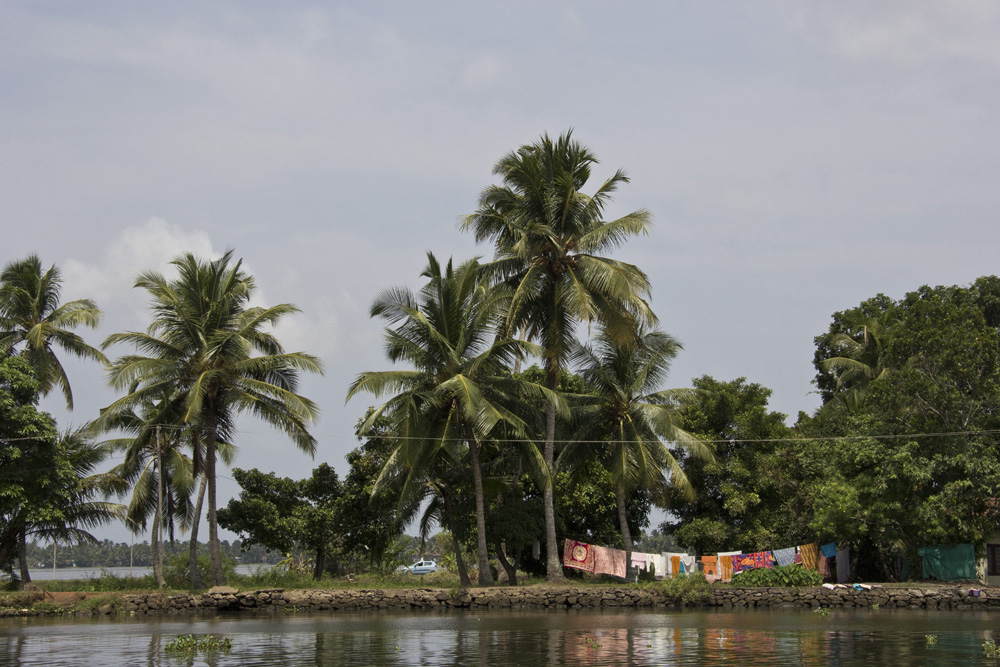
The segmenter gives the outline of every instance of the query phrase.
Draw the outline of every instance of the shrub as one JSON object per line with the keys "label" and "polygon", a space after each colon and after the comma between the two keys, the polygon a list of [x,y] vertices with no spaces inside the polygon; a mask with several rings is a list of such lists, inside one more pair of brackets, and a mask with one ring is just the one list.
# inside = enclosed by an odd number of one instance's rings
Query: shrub
{"label": "shrub", "polygon": [[759,568],[742,572],[732,579],[731,583],[736,586],[785,587],[804,587],[817,586],[823,584],[823,576],[818,572],[807,569],[797,564],[785,566],[777,566],[773,568]]}
{"label": "shrub", "polygon": [[707,601],[711,595],[711,583],[707,581],[702,573],[694,573],[690,575],[675,577],[661,580],[658,585],[669,595],[679,599],[685,604],[694,604]]}

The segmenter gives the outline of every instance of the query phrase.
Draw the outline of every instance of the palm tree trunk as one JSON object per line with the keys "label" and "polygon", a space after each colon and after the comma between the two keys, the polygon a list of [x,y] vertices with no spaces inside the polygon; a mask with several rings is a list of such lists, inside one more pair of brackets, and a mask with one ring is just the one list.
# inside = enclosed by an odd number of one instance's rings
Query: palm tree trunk
{"label": "palm tree trunk", "polygon": [[[551,582],[559,582],[565,579],[562,570],[562,565],[557,544],[554,505],[554,494],[555,474],[554,463],[556,408],[555,404],[550,399],[546,407],[545,439],[543,455],[549,477],[543,492],[543,504],[546,540],[546,581]],[[549,360],[547,372],[547,387],[554,392],[558,385],[558,362],[554,360]]]}
{"label": "palm tree trunk", "polygon": [[508,585],[513,587],[517,585],[516,570],[516,557],[514,562],[509,561],[506,556],[503,543],[498,539],[495,545],[498,559],[499,562],[506,572],[508,579]]}
{"label": "palm tree trunk", "polygon": [[495,583],[489,567],[485,520],[485,505],[480,460],[479,456],[480,446],[470,426],[466,426],[466,435],[468,439],[474,486],[476,512],[478,563],[478,583],[482,586],[491,586]]}
{"label": "palm tree trunk", "polygon": [[468,574],[464,560],[461,553],[461,549],[455,528],[455,522],[449,493],[443,492],[443,497],[448,527],[451,532],[453,541],[453,548],[461,586],[471,586],[471,581]]}
{"label": "palm tree trunk", "polygon": [[623,487],[619,484],[615,488],[616,496],[616,500],[618,515],[623,543],[629,559],[633,548],[632,540],[629,528],[627,522],[626,506],[625,495]]}
{"label": "palm tree trunk", "polygon": [[221,553],[218,535],[216,479],[216,445],[217,431],[214,413],[210,412],[209,422],[208,441],[206,445],[206,459],[205,463],[208,492],[209,553],[210,559],[210,575],[212,586],[225,584],[225,579],[221,562]]}
{"label": "palm tree trunk", "polygon": [[22,585],[30,582],[31,580],[26,554],[26,529],[23,524],[19,532],[18,543],[18,557],[21,576]]}
{"label": "palm tree trunk", "polygon": [[198,552],[198,537],[200,520],[202,512],[206,488],[206,476],[202,474],[199,484],[199,488],[191,526],[191,531],[189,547],[189,579],[193,588],[200,589],[204,587],[204,583],[202,579],[198,563],[197,550]]}
{"label": "palm tree trunk", "polygon": [[163,564],[161,551],[160,530],[160,516],[158,512],[154,514],[151,535],[151,557],[154,576],[158,587],[162,589],[165,585],[163,571]]}

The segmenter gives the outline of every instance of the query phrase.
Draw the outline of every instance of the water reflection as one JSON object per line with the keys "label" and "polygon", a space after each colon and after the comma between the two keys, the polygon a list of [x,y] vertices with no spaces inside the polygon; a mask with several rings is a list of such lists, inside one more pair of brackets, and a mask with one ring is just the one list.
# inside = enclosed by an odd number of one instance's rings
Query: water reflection
{"label": "water reflection", "polygon": [[[374,665],[685,665],[762,663],[796,665],[964,664],[982,658],[982,642],[990,638],[998,617],[985,612],[926,612],[913,610],[837,611],[827,616],[792,609],[730,612],[622,611],[514,611],[434,613],[342,613],[147,619],[5,619],[0,622],[0,665],[145,665],[149,666],[312,665],[324,667]],[[233,641],[233,652],[179,656],[163,652],[171,638],[185,634],[229,636]],[[937,642],[929,645],[926,635],[936,634]]]}

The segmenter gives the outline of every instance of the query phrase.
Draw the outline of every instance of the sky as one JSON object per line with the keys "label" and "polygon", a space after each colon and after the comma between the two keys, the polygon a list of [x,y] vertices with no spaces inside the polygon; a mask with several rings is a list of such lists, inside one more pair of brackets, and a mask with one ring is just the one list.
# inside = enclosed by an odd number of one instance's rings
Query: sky
{"label": "sky", "polygon": [[[1000,188],[1000,5],[990,0],[663,2],[211,2],[9,2],[0,5],[0,264],[35,253],[64,273],[63,299],[94,298],[106,314],[99,329],[79,332],[95,346],[114,332],[147,328],[148,301],[132,284],[140,270],[169,271],[169,261],[185,251],[211,259],[231,248],[257,280],[259,304],[293,303],[303,311],[276,328],[287,348],[322,357],[326,375],[304,378],[301,391],[322,409],[314,460],[260,422],[242,421],[236,465],[303,479],[323,460],[345,475],[356,421],[375,400],[360,396],[345,405],[346,388],[359,372],[391,368],[382,348],[382,323],[367,314],[376,293],[398,284],[418,288],[427,250],[458,261],[492,252],[457,227],[461,215],[472,213],[499,157],[542,136],[572,131],[599,159],[590,190],[621,167],[631,176],[606,212],[610,219],[643,207],[653,214],[652,232],[632,240],[616,254],[647,272],[660,325],[684,344],[667,385],[681,388],[705,373],[723,381],[742,377],[773,389],[771,407],[794,418],[819,406],[812,383],[814,338],[827,330],[832,314],[881,293],[897,298],[924,285],[961,285],[998,271]],[[97,365],[67,361],[77,408],[69,414],[57,393],[42,400],[62,428],[82,424],[117,398]],[[239,490],[224,469],[220,481],[220,505]],[[107,528],[98,536],[127,541],[125,528]],[[111,357],[133,351],[114,346]]]}

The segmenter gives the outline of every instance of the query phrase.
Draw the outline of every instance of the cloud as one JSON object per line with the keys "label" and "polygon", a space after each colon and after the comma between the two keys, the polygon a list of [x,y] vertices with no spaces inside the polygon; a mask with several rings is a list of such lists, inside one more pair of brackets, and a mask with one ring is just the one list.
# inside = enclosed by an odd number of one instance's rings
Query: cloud
{"label": "cloud", "polygon": [[1000,41],[996,38],[1000,14],[1000,5],[990,0],[952,0],[948,2],[921,2],[913,1],[862,3],[835,0],[826,4],[816,18],[827,32],[836,50],[852,59],[860,61],[881,61],[904,66],[918,66],[937,61],[957,59],[984,63],[994,66],[1000,65]]}
{"label": "cloud", "polygon": [[155,271],[169,274],[169,262],[181,254],[189,252],[201,258],[218,258],[222,253],[214,249],[208,234],[202,231],[187,231],[160,218],[151,218],[144,223],[126,228],[117,234],[106,247],[101,258],[95,264],[70,257],[62,265],[68,298],[92,298],[107,311],[120,311],[121,306],[126,306],[140,323],[146,321],[147,297],[132,288],[137,275],[145,271]]}

